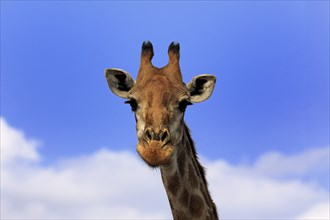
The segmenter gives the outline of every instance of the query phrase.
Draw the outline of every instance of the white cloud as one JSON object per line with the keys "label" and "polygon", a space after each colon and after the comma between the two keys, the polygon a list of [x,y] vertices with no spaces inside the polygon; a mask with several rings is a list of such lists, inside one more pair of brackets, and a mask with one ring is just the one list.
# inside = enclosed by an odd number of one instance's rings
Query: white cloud
{"label": "white cloud", "polygon": [[299,219],[303,220],[308,219],[329,219],[329,203],[323,202],[325,203],[321,203],[317,204],[296,218]]}
{"label": "white cloud", "polygon": [[[119,218],[144,219],[148,218],[157,219],[171,218],[170,210],[165,192],[163,188],[159,172],[150,169],[139,159],[137,155],[129,152],[112,152],[105,149],[101,149],[94,153],[73,158],[63,158],[53,165],[43,166],[38,162],[41,157],[37,150],[37,142],[26,138],[22,132],[9,126],[4,119],[0,117],[1,127],[1,218],[10,219],[55,219],[108,219]],[[329,189],[320,186],[317,173],[328,176],[329,166],[329,147],[312,150],[289,156],[277,153],[271,153],[261,156],[253,165],[232,165],[223,160],[211,161],[205,159],[201,160],[207,169],[207,176],[213,197],[217,204],[221,217],[227,219],[279,219],[283,218],[310,219],[329,219]]]}
{"label": "white cloud", "polygon": [[280,153],[274,152],[266,154],[259,158],[259,160],[255,163],[254,168],[255,172],[261,175],[275,178],[280,179],[295,178],[314,179],[318,179],[322,181],[325,185],[329,187],[329,175],[324,175],[329,172],[329,166],[330,168],[329,160],[330,154],[328,146],[323,148],[318,148],[305,151],[299,153],[294,155],[284,155]]}
{"label": "white cloud", "polygon": [[[137,218],[144,219],[148,218],[159,219],[171,216],[165,192],[162,187],[158,172],[147,168],[137,156],[127,152],[112,152],[102,149],[93,154],[60,160],[55,164],[45,167],[35,161],[39,156],[35,142],[26,139],[22,133],[9,126],[4,119],[1,119],[1,153],[2,157],[1,164],[1,218],[10,219],[85,219],[114,218]],[[21,146],[23,151],[29,153],[26,155],[20,151]]]}
{"label": "white cloud", "polygon": [[1,162],[6,164],[17,160],[21,160],[38,161],[40,157],[36,149],[40,144],[35,140],[27,140],[22,131],[15,129],[11,128],[3,118],[0,118],[1,132]]}
{"label": "white cloud", "polygon": [[[203,163],[208,167],[207,172],[211,190],[212,190],[215,200],[219,207],[223,217],[233,219],[292,219],[296,218],[316,204],[323,203],[329,204],[328,192],[312,182],[306,182],[299,179],[294,179],[278,180],[267,175],[261,175],[255,171],[255,167],[241,166],[233,166],[223,161]],[[324,217],[316,219],[329,219],[329,208],[326,211],[317,215]]]}

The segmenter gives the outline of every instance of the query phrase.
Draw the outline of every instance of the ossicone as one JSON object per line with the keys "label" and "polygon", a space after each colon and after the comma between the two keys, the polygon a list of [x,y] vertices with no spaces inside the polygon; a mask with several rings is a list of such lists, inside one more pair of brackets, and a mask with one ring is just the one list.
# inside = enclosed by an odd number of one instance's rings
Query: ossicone
{"label": "ossicone", "polygon": [[169,59],[169,64],[167,65],[171,65],[174,64],[174,65],[179,63],[180,55],[180,44],[178,42],[174,41],[169,45],[168,51]]}
{"label": "ossicone", "polygon": [[142,67],[146,65],[152,65],[151,62],[152,59],[154,54],[153,47],[152,43],[149,41],[144,41],[142,45],[141,58],[141,65]]}

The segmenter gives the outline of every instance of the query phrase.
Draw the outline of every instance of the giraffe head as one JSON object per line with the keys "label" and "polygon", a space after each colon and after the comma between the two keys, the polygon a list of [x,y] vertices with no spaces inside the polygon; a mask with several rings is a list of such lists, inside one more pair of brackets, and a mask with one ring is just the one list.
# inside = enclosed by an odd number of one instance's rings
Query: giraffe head
{"label": "giraffe head", "polygon": [[144,42],[142,46],[141,59],[140,67],[136,81],[133,80],[129,73],[123,70],[114,68],[106,69],[105,74],[109,87],[114,94],[122,98],[127,99],[126,103],[130,104],[131,108],[135,115],[137,135],[138,138],[137,151],[143,160],[150,166],[155,167],[171,163],[171,160],[178,150],[176,147],[182,138],[183,133],[184,113],[187,106],[193,103],[201,102],[209,98],[213,91],[216,80],[215,76],[207,74],[200,75],[195,77],[187,84],[183,83],[179,64],[180,52],[180,48],[178,43],[172,42],[168,49],[169,61],[167,65],[161,68],[154,67],[151,62],[154,53],[152,44],[149,42]]}

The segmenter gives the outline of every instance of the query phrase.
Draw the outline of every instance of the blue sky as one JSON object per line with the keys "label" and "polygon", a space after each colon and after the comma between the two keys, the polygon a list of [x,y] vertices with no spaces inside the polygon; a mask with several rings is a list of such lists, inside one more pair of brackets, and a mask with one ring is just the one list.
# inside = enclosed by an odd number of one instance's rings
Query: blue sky
{"label": "blue sky", "polygon": [[[115,67],[128,71],[135,79],[139,66],[142,41],[151,40],[155,49],[154,66],[164,66],[167,62],[167,47],[173,40],[181,43],[181,68],[185,83],[198,74],[209,73],[217,76],[217,83],[212,97],[205,102],[189,106],[185,116],[203,163],[207,168],[211,192],[223,215],[228,218],[290,218],[315,219],[315,213],[329,213],[329,161],[329,1],[187,1],[173,2],[129,1],[1,1],[1,165],[1,196],[3,216],[10,218],[63,218],[118,218],[125,214],[127,218],[170,218],[170,213],[158,172],[154,174],[143,166],[135,151],[136,138],[134,115],[123,100],[113,95],[108,88],[104,75],[104,68]],[[117,181],[108,177],[118,173]],[[146,198],[143,202],[137,200],[142,195]],[[154,212],[150,212],[150,204],[155,206]],[[17,213],[18,206],[22,213]]]}
{"label": "blue sky", "polygon": [[187,110],[186,118],[200,153],[211,158],[225,158],[232,162],[255,159],[260,154],[270,150],[292,153],[308,148],[329,145],[329,1],[309,1],[271,2],[261,1],[207,2],[160,2],[54,1],[50,2],[28,1],[1,1],[1,115],[13,125],[24,130],[28,135],[41,138],[46,147],[40,149],[48,161],[63,155],[74,155],[94,151],[96,146],[105,146],[117,150],[125,149],[134,151],[136,141],[133,115],[123,101],[110,93],[103,75],[103,70],[108,67],[124,68],[135,77],[139,66],[139,57],[141,45],[144,40],[151,40],[155,48],[154,65],[163,67],[167,62],[167,48],[170,42],[175,40],[181,43],[181,65],[184,81],[188,82],[193,76],[203,73],[211,73],[217,76],[217,84],[212,98],[204,103],[194,105]]}

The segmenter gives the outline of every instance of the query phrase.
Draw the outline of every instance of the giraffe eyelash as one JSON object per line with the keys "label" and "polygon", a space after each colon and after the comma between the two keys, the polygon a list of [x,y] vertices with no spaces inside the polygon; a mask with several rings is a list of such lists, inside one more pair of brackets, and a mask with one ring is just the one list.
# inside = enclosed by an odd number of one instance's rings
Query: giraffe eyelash
{"label": "giraffe eyelash", "polygon": [[126,101],[125,100],[125,104],[130,104],[132,111],[135,112],[137,110],[138,106],[138,104],[136,100],[134,99],[130,99]]}
{"label": "giraffe eyelash", "polygon": [[185,112],[186,109],[188,105],[192,105],[193,104],[189,101],[187,100],[183,100],[179,102],[179,106],[178,106],[180,110],[180,111]]}

